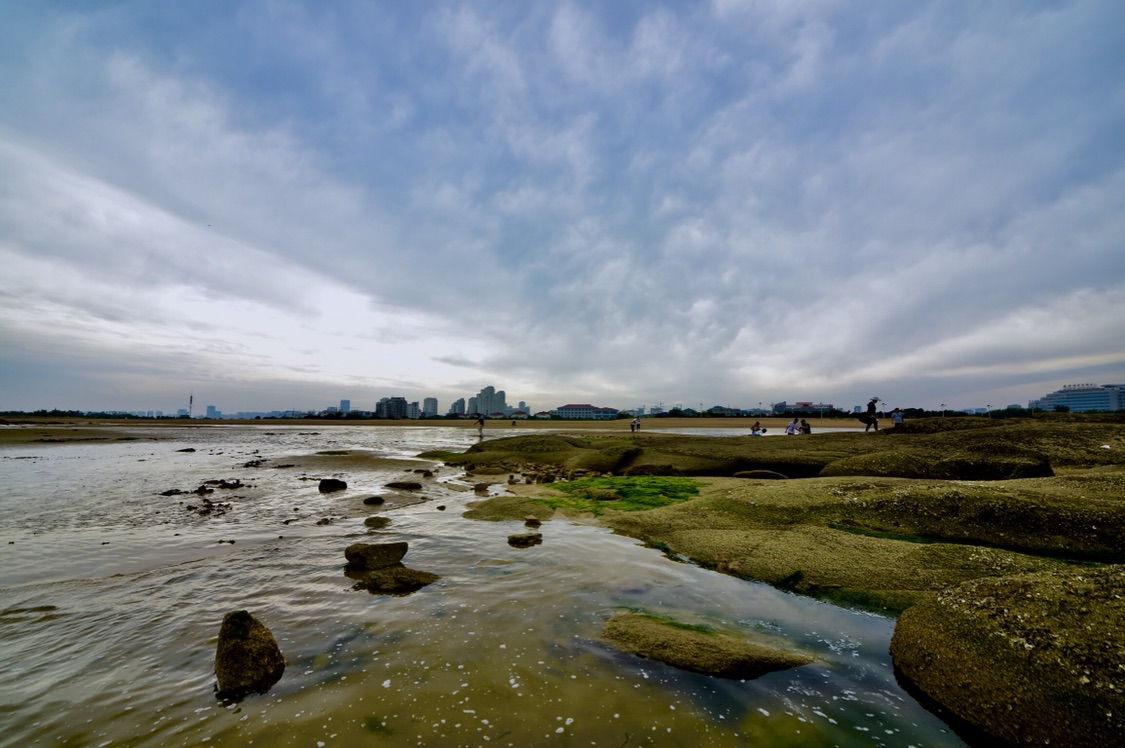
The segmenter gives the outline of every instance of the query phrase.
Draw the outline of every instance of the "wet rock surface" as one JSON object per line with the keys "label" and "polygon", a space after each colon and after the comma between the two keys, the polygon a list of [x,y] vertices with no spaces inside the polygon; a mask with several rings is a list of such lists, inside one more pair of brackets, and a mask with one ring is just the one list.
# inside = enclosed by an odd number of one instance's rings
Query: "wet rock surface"
{"label": "wet rock surface", "polygon": [[898,673],[924,694],[976,729],[1011,745],[1116,745],[1125,733],[1125,567],[1110,567],[976,580],[939,593],[911,607],[897,620],[890,651]]}
{"label": "wet rock surface", "polygon": [[357,571],[370,571],[398,564],[406,554],[408,550],[408,543],[403,541],[384,543],[356,543],[348,546],[345,550],[345,556],[347,560],[349,569]]}
{"label": "wet rock surface", "polygon": [[605,625],[603,636],[605,640],[620,650],[686,670],[722,678],[753,679],[772,672],[810,664],[815,660],[806,654],[790,649],[755,642],[746,638],[700,626],[689,626],[669,619],[629,612],[615,613]]}
{"label": "wet rock surface", "polygon": [[220,628],[214,666],[216,678],[215,694],[222,700],[236,701],[250,694],[267,692],[281,677],[285,668],[284,658],[273,635],[268,628],[246,610],[239,610],[226,614]]}

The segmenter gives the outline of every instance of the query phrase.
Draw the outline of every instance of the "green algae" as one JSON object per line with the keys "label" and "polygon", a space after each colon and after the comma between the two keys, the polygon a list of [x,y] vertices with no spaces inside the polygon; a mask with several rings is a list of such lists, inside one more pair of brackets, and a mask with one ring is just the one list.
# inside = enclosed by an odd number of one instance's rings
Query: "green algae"
{"label": "green algae", "polygon": [[667,617],[628,611],[619,611],[608,620],[603,631],[603,639],[620,650],[686,670],[724,678],[753,679],[771,672],[802,666],[815,662],[811,656],[784,646],[779,642],[752,641],[746,634],[721,631],[711,626],[685,623]]}
{"label": "green algae", "polygon": [[564,495],[543,497],[538,499],[554,509],[564,508],[599,516],[606,508],[627,512],[648,510],[685,501],[698,494],[700,485],[694,480],[689,478],[650,476],[628,477],[595,477],[548,484]]}

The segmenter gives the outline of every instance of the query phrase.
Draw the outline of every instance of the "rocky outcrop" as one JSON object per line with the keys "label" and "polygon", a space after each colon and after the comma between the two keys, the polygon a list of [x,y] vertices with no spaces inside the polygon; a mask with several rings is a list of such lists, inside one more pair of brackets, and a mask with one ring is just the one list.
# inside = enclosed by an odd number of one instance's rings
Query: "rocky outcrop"
{"label": "rocky outcrop", "polygon": [[1109,567],[975,580],[937,594],[906,610],[896,624],[890,651],[899,676],[972,727],[1008,745],[1119,745],[1125,726],[1125,567]]}
{"label": "rocky outcrop", "polygon": [[687,625],[665,618],[629,612],[615,614],[605,625],[603,637],[616,648],[648,659],[656,660],[680,669],[718,677],[738,679],[753,679],[770,672],[811,664],[815,659],[804,653],[753,642],[747,639],[705,627]]}
{"label": "rocky outcrop", "polygon": [[386,484],[387,488],[402,490],[413,491],[419,490],[423,487],[421,483],[412,481],[394,481]]}
{"label": "rocky outcrop", "polygon": [[412,593],[438,580],[440,576],[432,573],[408,568],[400,562],[408,550],[408,543],[402,541],[389,543],[375,544],[359,543],[348,546],[345,552],[348,563],[344,573],[355,582],[352,589],[365,590],[373,594],[405,595]]}
{"label": "rocky outcrop", "polygon": [[214,666],[216,681],[215,691],[219,698],[225,700],[238,700],[250,694],[267,692],[282,676],[285,666],[284,658],[270,630],[245,610],[229,612],[224,618],[220,628]]}

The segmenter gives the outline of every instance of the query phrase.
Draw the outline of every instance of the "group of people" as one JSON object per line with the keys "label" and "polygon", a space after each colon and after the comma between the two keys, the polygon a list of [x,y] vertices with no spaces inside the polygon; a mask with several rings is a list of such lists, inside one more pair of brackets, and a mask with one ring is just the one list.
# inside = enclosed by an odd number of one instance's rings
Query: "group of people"
{"label": "group of people", "polygon": [[787,424],[785,432],[786,435],[807,434],[811,434],[812,433],[810,424],[804,419],[799,419],[795,416],[792,421]]}
{"label": "group of people", "polygon": [[630,423],[630,427],[631,433],[635,433],[639,431],[641,426],[640,421],[638,417],[634,417]]}

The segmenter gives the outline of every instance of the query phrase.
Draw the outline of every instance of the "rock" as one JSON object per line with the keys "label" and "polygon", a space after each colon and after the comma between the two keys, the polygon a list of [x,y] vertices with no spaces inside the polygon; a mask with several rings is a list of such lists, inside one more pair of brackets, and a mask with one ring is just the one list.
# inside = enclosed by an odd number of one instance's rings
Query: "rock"
{"label": "rock", "polygon": [[788,476],[781,473],[769,470],[760,469],[756,470],[741,471],[734,473],[733,477],[748,479],[771,480],[788,480]]}
{"label": "rock", "polygon": [[531,528],[540,527],[542,523],[540,519],[532,515],[530,515],[525,518],[524,522],[525,526]]}
{"label": "rock", "polygon": [[322,493],[328,493],[335,492],[347,489],[347,483],[343,480],[332,478],[327,478],[319,481],[318,490]]}
{"label": "rock", "polygon": [[185,448],[177,450],[176,449],[177,452],[186,453],[191,453],[196,452],[196,448],[187,447],[189,448]]}
{"label": "rock", "polygon": [[1121,674],[1125,669],[1125,570],[1119,565],[974,580],[933,595],[907,609],[897,621],[889,650],[898,673],[909,683],[971,727],[1006,745],[1120,745],[1125,729],[1125,694],[1121,687]]}
{"label": "rock", "polygon": [[724,678],[753,679],[770,672],[788,669],[812,663],[815,659],[803,653],[760,644],[729,634],[697,627],[688,627],[674,621],[636,613],[617,613],[607,622],[603,632],[605,639],[621,650],[649,659],[656,660],[680,669]]}
{"label": "rock", "polygon": [[439,505],[435,508],[439,511],[444,511],[446,510],[446,506],[444,505]]}
{"label": "rock", "polygon": [[360,543],[352,544],[345,549],[345,556],[348,562],[348,567],[353,570],[368,571],[383,568],[399,563],[408,551],[408,543],[404,541],[376,544]]}
{"label": "rock", "polygon": [[542,533],[529,532],[527,533],[521,533],[513,534],[508,537],[508,544],[513,547],[522,548],[531,547],[542,543]]}
{"label": "rock", "polygon": [[331,525],[331,518],[323,518],[317,521],[316,525],[321,526]]}
{"label": "rock", "polygon": [[349,572],[348,577],[356,580],[353,589],[364,590],[374,594],[406,595],[414,592],[440,579],[440,576],[429,572],[411,569],[400,564],[397,564],[379,569],[361,573]]}
{"label": "rock", "polygon": [[380,505],[386,502],[384,498],[380,496],[372,496],[363,499],[363,503],[366,505]]}
{"label": "rock", "polygon": [[380,515],[374,515],[366,518],[364,522],[365,526],[372,529],[382,529],[388,526],[391,522],[390,518]]}
{"label": "rock", "polygon": [[488,493],[489,489],[492,484],[483,482],[474,485],[473,489],[475,493]]}
{"label": "rock", "polygon": [[244,609],[226,614],[220,628],[214,666],[214,670],[217,680],[215,690],[218,697],[224,700],[239,700],[248,694],[265,693],[280,679],[285,667],[284,658],[270,630]]}
{"label": "rock", "polygon": [[412,491],[421,489],[422,487],[421,483],[410,481],[395,481],[386,484],[387,488]]}

